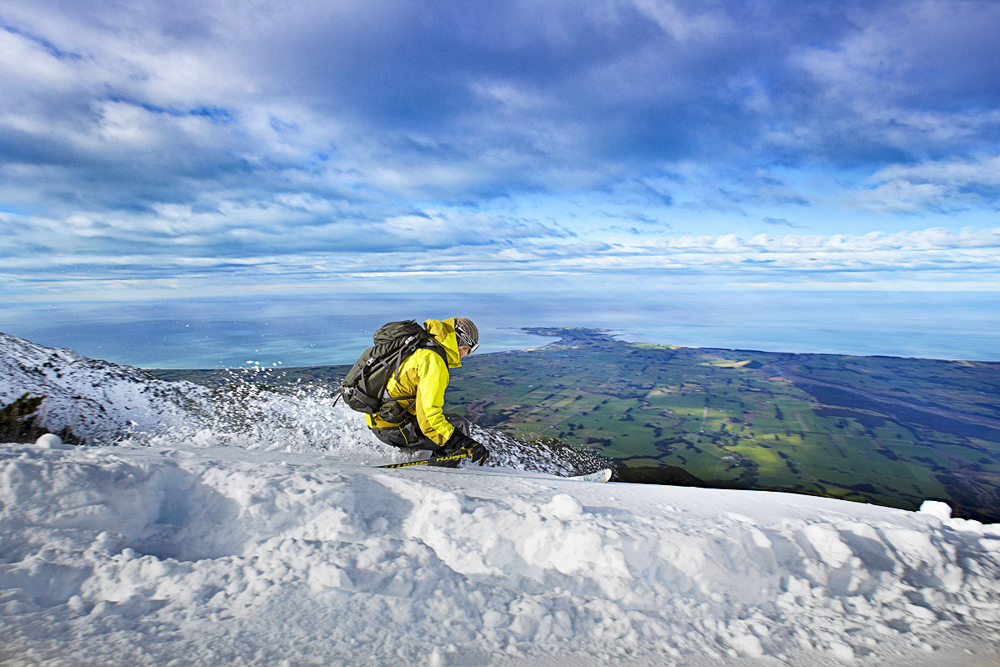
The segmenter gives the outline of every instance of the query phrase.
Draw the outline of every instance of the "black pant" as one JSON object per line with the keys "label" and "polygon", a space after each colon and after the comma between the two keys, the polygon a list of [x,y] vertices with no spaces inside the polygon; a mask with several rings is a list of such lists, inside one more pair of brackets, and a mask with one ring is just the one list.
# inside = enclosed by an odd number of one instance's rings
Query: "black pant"
{"label": "black pant", "polygon": [[[435,455],[446,455],[444,448],[434,442],[421,431],[416,416],[409,415],[399,426],[385,429],[371,429],[373,434],[384,443],[399,448],[412,451],[429,450]],[[450,413],[445,415],[446,420],[454,427],[469,437],[471,432],[469,421],[461,415]]]}

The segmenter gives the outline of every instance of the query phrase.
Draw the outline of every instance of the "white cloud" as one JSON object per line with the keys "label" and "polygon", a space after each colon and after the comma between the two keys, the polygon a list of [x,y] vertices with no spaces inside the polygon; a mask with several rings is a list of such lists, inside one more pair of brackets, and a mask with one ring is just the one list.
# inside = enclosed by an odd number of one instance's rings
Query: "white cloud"
{"label": "white cloud", "polygon": [[[241,219],[254,213],[254,206],[201,215],[180,207],[161,211],[156,233],[173,236],[174,253],[135,241],[129,253],[72,252],[102,236],[122,237],[131,233],[123,221],[102,221],[81,217],[64,226],[40,218],[25,226],[21,215],[0,214],[5,239],[22,237],[43,228],[51,238],[79,237],[75,242],[49,245],[45,251],[0,257],[0,272],[6,276],[11,299],[65,298],[78,292],[148,295],[159,292],[163,298],[194,292],[217,294],[227,290],[282,289],[292,293],[321,289],[335,282],[384,287],[389,275],[400,290],[449,282],[458,273],[479,291],[533,289],[544,285],[601,284],[608,289],[628,289],[655,275],[668,274],[675,280],[728,281],[751,284],[923,285],[927,288],[980,289],[989,284],[1000,290],[1000,228],[952,230],[938,228],[892,233],[874,232],[858,235],[756,235],[746,239],[735,234],[644,238],[631,234],[618,238],[577,238],[537,223],[518,224],[493,216],[433,212],[403,214],[378,222],[294,225],[287,221],[254,226]],[[255,214],[277,219],[291,210],[283,207],[259,207]],[[324,207],[290,198],[290,203],[303,204],[312,210]],[[224,252],[216,251],[227,242],[232,246]],[[34,248],[47,241],[36,237]]]}
{"label": "white cloud", "polygon": [[981,155],[969,160],[956,159],[936,161],[926,161],[916,165],[894,165],[878,171],[868,179],[868,189],[856,194],[853,201],[859,209],[883,212],[921,212],[929,209],[934,210],[953,211],[968,207],[981,207],[1000,208],[1000,155]]}
{"label": "white cloud", "polygon": [[672,0],[631,0],[639,11],[653,19],[668,36],[681,43],[699,39],[716,39],[731,32],[736,28],[726,15],[711,10],[699,12],[689,12]]}

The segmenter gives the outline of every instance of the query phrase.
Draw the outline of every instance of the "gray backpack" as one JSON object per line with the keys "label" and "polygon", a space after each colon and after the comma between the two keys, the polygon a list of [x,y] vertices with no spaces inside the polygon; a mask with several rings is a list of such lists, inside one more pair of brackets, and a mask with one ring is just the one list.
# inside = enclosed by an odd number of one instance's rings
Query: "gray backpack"
{"label": "gray backpack", "polygon": [[386,323],[373,336],[374,346],[366,349],[338,388],[339,394],[350,408],[356,411],[377,416],[386,422],[395,423],[400,422],[411,405],[401,406],[396,401],[413,401],[417,396],[389,396],[387,390],[388,381],[395,373],[397,381],[399,369],[404,360],[419,348],[432,349],[440,355],[447,366],[447,354],[443,347],[422,327],[414,320]]}

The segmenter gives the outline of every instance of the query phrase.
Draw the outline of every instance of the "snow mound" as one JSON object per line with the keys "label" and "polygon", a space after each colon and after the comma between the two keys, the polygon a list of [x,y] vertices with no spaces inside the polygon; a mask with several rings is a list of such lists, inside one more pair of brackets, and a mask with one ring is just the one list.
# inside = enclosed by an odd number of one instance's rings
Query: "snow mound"
{"label": "snow mound", "polygon": [[1000,527],[833,500],[759,492],[574,482],[540,474],[413,468],[394,470],[369,469],[339,455],[188,446],[57,450],[31,445],[0,445],[0,608],[3,612],[1,660],[30,654],[32,664],[62,664],[69,655],[88,655],[88,664],[232,664],[527,665],[578,664],[689,665],[996,664],[1000,627]]}

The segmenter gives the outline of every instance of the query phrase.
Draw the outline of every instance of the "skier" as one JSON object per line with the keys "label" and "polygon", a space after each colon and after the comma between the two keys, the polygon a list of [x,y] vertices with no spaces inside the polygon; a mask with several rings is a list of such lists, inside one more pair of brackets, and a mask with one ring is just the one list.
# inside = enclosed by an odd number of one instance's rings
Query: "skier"
{"label": "skier", "polygon": [[426,319],[424,327],[445,353],[429,348],[419,348],[403,361],[397,372],[390,377],[386,389],[389,396],[416,396],[412,401],[398,401],[401,406],[410,405],[401,422],[390,423],[373,414],[367,414],[368,426],[379,440],[392,446],[411,451],[429,451],[430,465],[457,467],[461,460],[436,461],[443,458],[463,453],[481,466],[489,454],[488,448],[470,437],[471,431],[469,422],[461,414],[443,414],[444,395],[450,379],[449,368],[461,367],[461,360],[476,350],[479,344],[479,331],[472,321],[464,316],[445,320]]}

